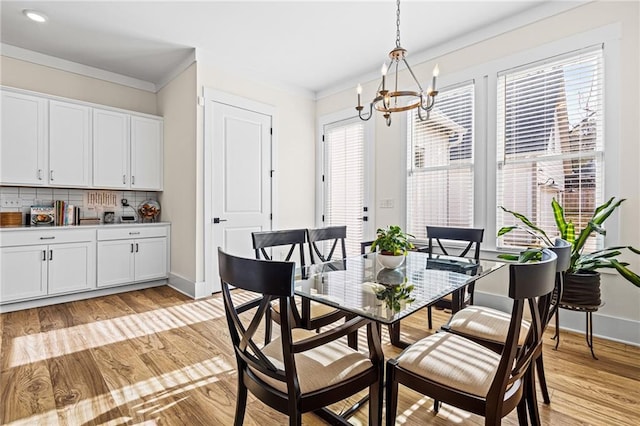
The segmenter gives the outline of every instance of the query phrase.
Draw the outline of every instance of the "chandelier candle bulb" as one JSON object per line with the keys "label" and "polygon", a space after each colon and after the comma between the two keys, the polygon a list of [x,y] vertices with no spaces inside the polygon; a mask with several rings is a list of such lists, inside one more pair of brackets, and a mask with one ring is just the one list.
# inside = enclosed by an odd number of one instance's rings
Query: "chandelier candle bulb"
{"label": "chandelier candle bulb", "polygon": [[382,89],[384,92],[385,88],[385,80],[387,72],[387,68],[386,63],[383,63],[382,66],[381,70],[382,78]]}
{"label": "chandelier candle bulb", "polygon": [[361,105],[361,99],[362,87],[359,83],[357,86],[357,90],[358,106],[359,108]]}
{"label": "chandelier candle bulb", "polygon": [[433,89],[429,91],[430,94],[432,90],[435,91],[436,85],[436,79],[439,74],[439,68],[437,64],[436,65],[433,70],[432,88]]}

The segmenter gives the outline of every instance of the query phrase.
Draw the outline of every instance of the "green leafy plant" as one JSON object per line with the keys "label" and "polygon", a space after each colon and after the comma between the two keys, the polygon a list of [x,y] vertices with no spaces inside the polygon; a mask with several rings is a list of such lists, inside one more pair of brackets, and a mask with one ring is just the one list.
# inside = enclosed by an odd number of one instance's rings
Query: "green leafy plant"
{"label": "green leafy plant", "polygon": [[413,235],[404,233],[398,225],[392,225],[385,229],[380,228],[376,231],[377,235],[370,248],[370,252],[374,252],[378,248],[382,254],[393,255],[402,255],[414,247],[409,238],[414,238]]}
{"label": "green leafy plant", "polygon": [[[640,254],[640,250],[630,246],[616,246],[606,248],[589,253],[584,253],[584,246],[589,236],[594,232],[605,236],[606,232],[602,225],[605,221],[626,199],[615,200],[614,196],[606,202],[596,208],[586,227],[578,232],[575,228],[575,224],[570,220],[566,220],[563,207],[553,198],[552,207],[557,228],[560,237],[572,244],[570,267],[566,273],[575,273],[579,271],[594,271],[600,268],[613,268],[624,278],[636,286],[640,288],[640,277],[628,268],[629,263],[619,261],[615,258],[622,254],[622,250],[628,250],[636,254]],[[512,215],[522,223],[504,227],[498,231],[498,237],[502,236],[515,229],[522,229],[537,238],[544,246],[552,247],[553,243],[547,233],[522,214],[508,210],[504,206],[499,206],[503,210]],[[509,255],[499,256],[508,260]]]}
{"label": "green leafy plant", "polygon": [[414,285],[407,283],[405,277],[405,283],[394,285],[384,285],[381,289],[376,291],[376,298],[379,300],[384,300],[387,307],[395,312],[399,312],[402,308],[401,303],[403,301],[410,303],[416,299],[411,296],[411,293],[414,289]]}

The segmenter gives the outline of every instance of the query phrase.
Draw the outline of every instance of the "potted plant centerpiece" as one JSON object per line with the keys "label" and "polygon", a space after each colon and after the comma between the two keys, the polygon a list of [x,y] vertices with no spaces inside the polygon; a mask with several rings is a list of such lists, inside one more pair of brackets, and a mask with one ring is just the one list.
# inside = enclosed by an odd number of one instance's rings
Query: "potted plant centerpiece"
{"label": "potted plant centerpiece", "polygon": [[[559,237],[567,241],[572,245],[570,265],[565,275],[564,284],[561,303],[586,307],[597,307],[601,305],[600,294],[600,275],[597,269],[604,268],[613,268],[623,277],[637,287],[640,287],[640,277],[628,268],[629,263],[617,260],[616,257],[622,254],[622,250],[628,250],[636,254],[640,254],[640,250],[630,246],[616,246],[590,252],[585,252],[585,244],[590,235],[595,232],[604,236],[606,232],[602,225],[605,221],[626,199],[615,200],[615,196],[596,208],[592,217],[584,229],[578,232],[573,222],[566,220],[563,207],[553,198],[552,207]],[[523,215],[500,206],[505,211],[513,216],[522,223],[501,228],[498,232],[498,237],[502,236],[515,229],[522,229],[537,238],[545,246],[552,247],[553,243],[545,231],[536,225]]]}
{"label": "potted plant centerpiece", "polygon": [[414,238],[413,235],[404,233],[400,227],[396,225],[392,225],[385,229],[380,228],[376,231],[377,235],[370,248],[371,253],[378,250],[377,258],[379,263],[385,268],[394,269],[400,266],[404,262],[407,251],[414,247],[409,238]]}

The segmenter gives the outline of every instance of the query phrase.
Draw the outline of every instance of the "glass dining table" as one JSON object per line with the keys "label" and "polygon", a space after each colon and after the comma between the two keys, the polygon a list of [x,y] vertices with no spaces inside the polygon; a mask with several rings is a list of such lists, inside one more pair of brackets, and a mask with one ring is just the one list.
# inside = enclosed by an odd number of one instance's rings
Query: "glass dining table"
{"label": "glass dining table", "polygon": [[503,267],[504,263],[491,260],[478,260],[440,255],[432,255],[421,252],[409,252],[403,264],[395,269],[387,269],[381,266],[377,260],[378,253],[370,253],[355,257],[307,266],[298,270],[296,275],[295,294],[329,306],[335,307],[352,314],[371,319],[380,325],[388,325],[390,330],[390,339],[393,346],[404,347],[409,344],[400,340],[400,320],[450,294],[452,295],[453,313],[462,308],[465,286]]}

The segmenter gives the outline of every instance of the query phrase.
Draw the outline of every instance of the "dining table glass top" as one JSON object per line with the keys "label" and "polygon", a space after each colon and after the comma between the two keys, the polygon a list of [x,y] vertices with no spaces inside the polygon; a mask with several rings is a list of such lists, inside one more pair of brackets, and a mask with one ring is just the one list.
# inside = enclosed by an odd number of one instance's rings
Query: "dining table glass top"
{"label": "dining table glass top", "polygon": [[409,252],[403,264],[395,269],[387,269],[381,266],[377,260],[378,253],[372,253],[340,260],[306,266],[297,270],[295,286],[295,294],[385,324],[392,324],[420,309],[432,304],[443,297],[457,292],[468,284],[504,266],[504,263],[490,260],[478,260],[440,255],[431,255],[420,252]]}

